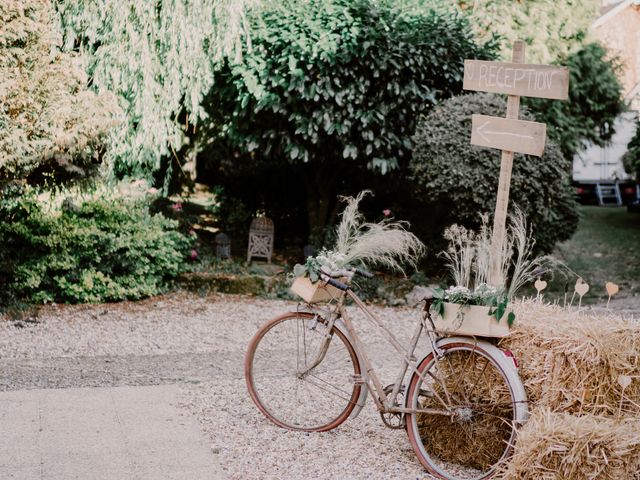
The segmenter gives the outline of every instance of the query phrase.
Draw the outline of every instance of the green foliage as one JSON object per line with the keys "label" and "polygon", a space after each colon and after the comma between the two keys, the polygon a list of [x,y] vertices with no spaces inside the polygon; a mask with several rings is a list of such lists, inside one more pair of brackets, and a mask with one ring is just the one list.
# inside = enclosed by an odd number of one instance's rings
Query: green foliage
{"label": "green foliage", "polygon": [[95,88],[100,91],[106,89],[115,93],[124,111],[124,120],[118,129],[112,132],[107,158],[119,172],[133,175],[148,174],[160,168],[162,156],[174,155],[186,142],[186,128],[194,126],[206,115],[200,105],[204,94],[212,87],[214,65],[223,53],[231,53],[239,35],[245,7],[258,0],[57,0],[56,4],[63,29],[66,49],[78,48],[86,52],[89,59],[87,69]]}
{"label": "green foliage", "polygon": [[234,198],[229,195],[223,187],[217,187],[216,198],[218,205],[215,212],[217,220],[217,227],[234,238],[247,238],[252,217],[252,212],[246,206],[242,198]]}
{"label": "green foliage", "polygon": [[27,179],[33,183],[42,183],[44,177],[57,176],[53,180],[59,183],[65,180],[86,177],[94,173],[99,163],[106,135],[119,112],[115,97],[107,92],[95,93],[87,89],[88,79],[82,67],[83,57],[77,54],[60,52],[58,43],[59,31],[51,2],[43,0],[0,1],[0,125],[0,184],[16,179]]}
{"label": "green foliage", "polygon": [[[500,154],[499,150],[482,148],[470,145],[471,125],[471,115],[475,113],[504,117],[507,103],[504,99],[492,94],[474,94],[455,97],[446,101],[426,117],[418,126],[414,140],[416,145],[410,167],[415,189],[412,196],[423,199],[420,210],[427,219],[428,228],[419,232],[424,242],[433,246],[438,241],[445,226],[454,223],[473,228],[478,228],[479,212],[494,212],[500,164]],[[569,238],[576,228],[578,221],[577,207],[570,182],[571,163],[552,142],[548,142],[541,158],[515,154],[511,184],[510,201],[523,211],[531,228],[537,251],[546,252],[551,251],[555,243]],[[525,110],[520,118],[533,119]],[[419,218],[414,220],[413,225],[420,228]]]}
{"label": "green foliage", "polygon": [[627,146],[627,151],[623,157],[623,162],[627,173],[635,175],[636,179],[640,181],[640,117],[636,119],[635,128],[635,133]]}
{"label": "green foliage", "polygon": [[419,12],[397,9],[391,1],[373,2],[366,0],[288,0],[284,2],[271,2],[250,16],[251,43],[246,39],[241,63],[228,62],[216,73],[214,86],[206,100],[205,108],[211,115],[211,122],[200,131],[202,143],[210,142],[205,157],[220,152],[231,161],[223,161],[224,176],[243,168],[250,176],[259,164],[290,171],[292,182],[301,184],[303,197],[297,199],[309,213],[309,228],[321,227],[335,220],[337,213],[335,198],[340,194],[356,193],[349,184],[368,167],[382,173],[408,161],[416,118],[439,100],[460,92],[464,58],[492,58],[496,47],[494,43],[479,45],[471,34],[468,22],[460,16],[428,10]]}
{"label": "green foliage", "polygon": [[464,18],[432,12],[407,14],[395,9],[390,2],[309,0],[273,3],[249,19],[252,23],[251,48],[245,47],[242,63],[226,65],[216,76],[216,83],[208,99],[210,108],[220,107],[221,122],[213,125],[220,136],[224,135],[241,153],[252,152],[263,158],[285,158],[291,161],[308,161],[330,158],[355,160],[384,171],[395,166],[399,158],[407,157],[417,114],[433,105],[437,99],[460,92],[463,58],[487,58],[492,56],[494,44],[477,45]]}
{"label": "green foliage", "polygon": [[128,201],[120,198],[89,200],[77,206],[70,203],[61,211],[49,210],[32,191],[10,196],[3,204],[0,211],[4,221],[0,224],[0,267],[2,272],[0,285],[3,295],[39,303],[55,301],[76,303],[113,301],[146,297],[161,292],[167,281],[183,270],[191,240],[176,230],[177,222],[158,215],[151,215],[144,200]]}
{"label": "green foliage", "polygon": [[512,47],[515,40],[520,39],[527,43],[526,59],[528,63],[549,63],[564,57],[580,48],[588,37],[588,32],[597,16],[601,5],[600,0],[565,0],[561,2],[553,0],[523,0],[519,1],[507,0],[456,0],[459,8],[470,16],[473,25],[480,35],[497,34],[504,39],[502,55],[503,59],[510,60]]}
{"label": "green foliage", "polygon": [[[509,298],[503,289],[499,289],[483,284],[482,284],[471,290],[466,287],[456,286],[451,287],[446,290],[439,288],[434,288],[434,294],[433,309],[442,317],[445,313],[445,303],[453,303],[461,306],[456,320],[461,323],[464,319],[464,307],[471,306],[489,306],[488,316],[493,316],[499,322],[507,311]],[[510,311],[507,316],[507,323],[511,327],[516,318],[514,312]]]}
{"label": "green foliage", "polygon": [[605,145],[615,132],[613,126],[615,118],[624,111],[623,88],[617,76],[618,65],[615,60],[609,59],[606,49],[597,43],[592,43],[557,63],[568,66],[570,72],[569,99],[565,101],[525,98],[523,104],[528,105],[538,120],[547,124],[549,137],[557,143],[566,157],[570,158],[583,147],[591,143],[601,146]]}

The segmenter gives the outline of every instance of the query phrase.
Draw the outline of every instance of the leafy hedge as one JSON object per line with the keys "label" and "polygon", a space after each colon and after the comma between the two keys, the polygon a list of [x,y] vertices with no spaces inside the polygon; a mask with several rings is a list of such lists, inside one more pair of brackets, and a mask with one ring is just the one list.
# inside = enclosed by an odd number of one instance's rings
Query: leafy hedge
{"label": "leafy hedge", "polygon": [[0,287],[3,297],[36,302],[99,302],[141,298],[161,292],[169,280],[183,270],[191,240],[176,230],[177,222],[158,215],[151,215],[143,200],[131,201],[120,199],[86,201],[77,207],[70,203],[60,212],[50,212],[33,192],[4,202],[0,208],[0,246]]}
{"label": "leafy hedge", "polygon": [[[251,24],[251,47],[245,47],[241,62],[230,61],[216,73],[215,81],[203,107],[211,114],[211,122],[199,130],[203,143],[213,143],[199,158],[205,160],[221,151],[230,161],[224,162],[222,175],[231,175],[240,169],[255,170],[258,163],[291,172],[289,179],[302,183],[304,197],[296,200],[307,208],[309,227],[321,227],[335,220],[336,196],[353,192],[349,179],[370,168],[383,173],[408,162],[417,117],[440,100],[461,92],[464,58],[493,58],[497,49],[496,42],[478,43],[468,22],[463,16],[444,13],[431,9],[401,9],[391,1],[373,2],[368,0],[300,1],[269,2],[248,17]],[[290,164],[300,165],[300,169],[291,169]]]}
{"label": "leafy hedge", "polygon": [[[430,237],[439,237],[443,227],[448,223],[457,223],[469,226],[477,226],[480,212],[494,213],[501,157],[500,151],[470,145],[471,127],[471,117],[474,113],[504,117],[507,100],[491,94],[471,94],[452,98],[444,102],[427,116],[418,126],[414,139],[415,147],[410,168],[417,195],[424,203],[422,211],[428,213],[427,223],[431,226]],[[521,154],[515,154],[511,184],[510,199],[511,205],[516,204],[526,213],[539,251],[549,252],[556,242],[568,239],[577,227],[578,217],[577,207],[570,181],[571,163],[554,143],[547,142],[544,155],[540,158]],[[532,120],[532,116],[525,111],[520,118]]]}

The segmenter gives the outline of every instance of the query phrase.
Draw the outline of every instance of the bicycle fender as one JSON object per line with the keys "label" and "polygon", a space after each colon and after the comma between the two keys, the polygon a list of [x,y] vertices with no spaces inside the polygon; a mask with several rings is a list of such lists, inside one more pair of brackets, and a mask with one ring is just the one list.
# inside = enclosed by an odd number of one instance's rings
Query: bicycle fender
{"label": "bicycle fender", "polygon": [[[476,339],[469,337],[448,337],[438,340],[437,347],[443,346],[456,343],[475,343],[495,359],[512,386],[515,402],[515,416],[516,422],[520,425],[525,424],[529,417],[527,397],[524,387],[518,373],[513,357],[508,354],[494,345],[484,340]],[[433,352],[429,352],[415,365],[421,365]],[[408,407],[408,397],[405,400],[405,407]],[[415,371],[411,377],[411,382],[416,374]]]}
{"label": "bicycle fender", "polygon": [[[355,419],[359,415],[366,403],[368,395],[368,386],[363,384],[355,407],[349,417],[349,419]],[[353,344],[353,341],[346,327],[341,319],[337,319],[334,324],[334,327],[341,331],[349,341]],[[360,366],[360,370],[363,377],[365,377],[366,373],[366,368],[364,363],[358,355],[358,361]]]}

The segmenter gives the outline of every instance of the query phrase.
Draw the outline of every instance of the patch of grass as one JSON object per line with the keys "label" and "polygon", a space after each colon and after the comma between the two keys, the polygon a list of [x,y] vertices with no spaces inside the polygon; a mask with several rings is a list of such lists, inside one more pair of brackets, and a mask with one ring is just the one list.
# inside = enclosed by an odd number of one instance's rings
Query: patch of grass
{"label": "patch of grass", "polygon": [[[627,212],[625,208],[611,208],[591,206],[584,206],[580,208],[581,217],[577,231],[571,239],[557,246],[555,254],[591,286],[588,297],[601,299],[607,297],[604,285],[609,281],[616,283],[620,286],[620,296],[640,294],[640,215]],[[572,284],[569,292],[573,292]]]}

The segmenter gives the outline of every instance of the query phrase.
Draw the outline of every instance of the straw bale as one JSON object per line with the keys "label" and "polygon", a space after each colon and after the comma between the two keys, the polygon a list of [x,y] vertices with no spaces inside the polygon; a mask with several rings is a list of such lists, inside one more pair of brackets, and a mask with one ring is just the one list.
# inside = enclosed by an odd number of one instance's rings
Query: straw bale
{"label": "straw bale", "polygon": [[[611,313],[596,313],[583,310],[579,312],[533,301],[524,301],[514,303],[514,310],[517,316],[517,324],[511,335],[501,341],[500,346],[512,350],[519,362],[521,375],[531,405],[569,413],[619,416],[624,415],[640,415],[640,321]],[[621,376],[630,376],[631,382],[624,390],[619,381]]]}
{"label": "straw bale", "polygon": [[501,473],[506,480],[588,480],[592,479],[607,480],[640,479],[640,418],[613,418],[591,415],[578,416],[565,413],[555,413],[545,408],[534,410],[530,419],[519,433],[514,454]]}

